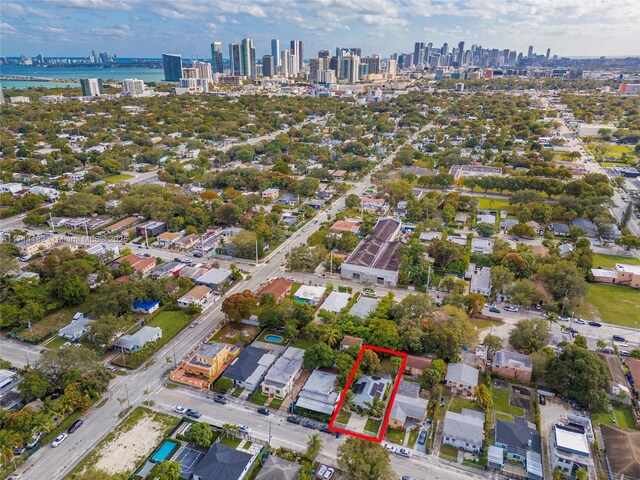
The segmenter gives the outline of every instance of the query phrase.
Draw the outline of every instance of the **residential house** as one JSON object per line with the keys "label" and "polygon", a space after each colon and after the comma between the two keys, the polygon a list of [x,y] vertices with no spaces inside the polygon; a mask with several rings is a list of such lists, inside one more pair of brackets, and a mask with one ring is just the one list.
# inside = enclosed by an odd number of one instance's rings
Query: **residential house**
{"label": "residential house", "polygon": [[134,334],[121,336],[113,345],[114,348],[124,353],[133,353],[143,348],[148,343],[159,340],[162,336],[162,329],[159,327],[144,326]]}
{"label": "residential house", "polygon": [[418,383],[401,380],[394,400],[389,419],[389,426],[393,428],[404,429],[414,424],[421,424],[426,416],[428,401],[419,397],[420,387]]}
{"label": "residential house", "polygon": [[477,293],[488,297],[491,293],[491,267],[475,267],[471,278],[469,293]]}
{"label": "residential house", "polygon": [[273,280],[268,284],[261,288],[259,295],[262,296],[268,294],[274,295],[276,302],[279,302],[288,295],[292,288],[293,282],[282,278],[278,278]]}
{"label": "residential house", "polygon": [[22,282],[20,281],[25,280],[28,282],[33,282],[38,283],[40,280],[40,274],[39,274],[35,272],[26,271],[22,271],[12,280],[16,282]]}
{"label": "residential house", "polygon": [[128,262],[134,270],[142,276],[145,277],[156,267],[157,263],[156,258],[152,257],[141,257],[132,253],[121,257],[115,260],[112,264],[114,266],[120,265],[124,262]]}
{"label": "residential house", "polygon": [[258,474],[255,478],[255,480],[299,480],[302,467],[300,464],[283,459],[274,455],[269,455],[267,459],[264,463]]}
{"label": "residential house", "polygon": [[457,212],[455,215],[454,219],[454,223],[455,223],[461,228],[468,222],[469,216],[468,214],[461,212]]}
{"label": "residential house", "polygon": [[447,411],[444,418],[442,434],[442,443],[448,445],[474,453],[478,453],[483,444],[484,436],[484,413],[463,408],[460,414],[452,411]]}
{"label": "residential house", "polygon": [[468,396],[474,396],[478,381],[479,371],[475,368],[462,363],[449,363],[447,374],[445,378],[446,386],[450,388],[454,394],[455,393]]}
{"label": "residential house", "polygon": [[500,448],[505,456],[512,462],[516,462],[524,465],[526,473],[527,480],[540,480],[543,478],[542,451],[541,439],[534,425],[519,417],[515,417],[513,422],[509,422],[501,420],[496,420],[495,435],[495,447]]}
{"label": "residential house", "polygon": [[399,250],[401,243],[396,240],[401,228],[401,221],[391,218],[383,218],[378,221],[371,234],[367,236],[341,266],[341,276],[346,279],[387,286],[393,286],[397,285],[401,257]]}
{"label": "residential house", "polygon": [[502,220],[500,223],[500,229],[504,231],[505,233],[509,230],[516,225],[520,223],[518,219],[510,219],[509,218]]}
{"label": "residential house", "polygon": [[195,282],[196,279],[202,276],[208,272],[209,268],[204,267],[200,266],[185,266],[180,269],[177,273],[180,278],[187,278]]}
{"label": "residential house", "polygon": [[189,234],[177,240],[174,244],[176,248],[184,251],[189,250],[197,245],[200,240],[200,236],[196,234]]}
{"label": "residential house", "polygon": [[169,247],[174,246],[176,242],[182,238],[183,234],[179,232],[165,232],[156,236],[156,240],[161,246],[165,247]]}
{"label": "residential house", "polygon": [[331,312],[336,314],[341,312],[343,308],[347,306],[351,297],[349,293],[344,292],[332,291],[321,305],[321,309]]}
{"label": "residential house", "polygon": [[289,193],[285,193],[278,198],[275,203],[282,205],[288,206],[292,206],[296,205],[298,201],[298,197],[295,195]]}
{"label": "residential house", "polygon": [[105,244],[99,243],[101,244],[94,245],[86,249],[85,252],[86,254],[95,256],[100,257],[101,260],[106,262],[113,258],[117,258],[120,254],[120,249],[118,245],[113,245]]}
{"label": "residential house", "polygon": [[328,415],[332,415],[336,406],[340,394],[334,387],[336,381],[337,375],[321,371],[316,369],[311,373],[300,392],[295,406],[311,411]]}
{"label": "residential house", "polygon": [[252,346],[246,346],[240,353],[227,367],[221,376],[230,379],[234,382],[234,386],[242,388],[249,392],[254,391],[264,378],[268,370],[276,360],[276,356],[268,350]]}
{"label": "residential house", "polygon": [[478,214],[476,218],[476,224],[484,223],[490,225],[495,226],[496,222],[496,216],[492,214]]}
{"label": "residential house", "polygon": [[161,264],[151,273],[151,277],[155,280],[159,280],[163,278],[167,278],[172,276],[176,276],[181,269],[185,267],[184,263],[171,260]]}
{"label": "residential house", "polygon": [[160,234],[167,231],[167,226],[166,222],[154,221],[152,220],[136,226],[136,236],[155,237]]}
{"label": "residential house", "polygon": [[339,220],[334,223],[330,228],[331,231],[338,233],[351,233],[358,234],[360,227],[358,222],[351,221]]}
{"label": "residential house", "polygon": [[499,350],[494,353],[492,364],[492,373],[507,378],[511,378],[520,380],[530,382],[532,378],[532,363],[529,356],[521,353],[504,350]]}
{"label": "residential house", "polygon": [[150,300],[137,300],[133,302],[133,311],[136,313],[140,313],[148,315],[154,312],[159,309],[160,305],[160,301],[152,299]]}
{"label": "residential house", "polygon": [[538,235],[544,235],[544,227],[537,222],[532,220],[530,221],[525,222],[526,225],[531,227],[535,232]]}
{"label": "residential house", "polygon": [[439,231],[426,231],[421,233],[419,238],[422,243],[428,243],[436,239],[442,239],[443,233]]}
{"label": "residential house", "polygon": [[389,210],[390,206],[384,198],[379,199],[366,196],[361,196],[361,210],[366,213],[374,214],[379,215],[385,215]]}
{"label": "residential house", "polygon": [[55,236],[44,236],[38,235],[16,243],[14,244],[19,250],[21,255],[30,257],[50,249],[58,242]]}
{"label": "residential house", "polygon": [[12,383],[13,383],[17,376],[17,373],[10,370],[4,369],[0,369],[0,389],[3,389]]}
{"label": "residential house", "polygon": [[372,403],[375,396],[382,400],[388,385],[391,385],[392,382],[390,378],[383,378],[378,376],[364,375],[355,382],[351,388],[354,393],[353,404],[358,406],[366,410],[368,408],[367,405]]}
{"label": "residential house", "polygon": [[407,355],[407,360],[405,366],[404,375],[410,375],[416,378],[421,376],[431,365],[433,359],[429,358],[410,355]]}
{"label": "residential house", "polygon": [[262,384],[262,393],[268,395],[273,395],[282,399],[291,392],[293,385],[299,376],[302,369],[304,350],[293,347],[288,347],[285,351],[276,361],[269,370]]}
{"label": "residential house", "polygon": [[213,268],[201,276],[196,279],[195,282],[200,285],[204,285],[214,290],[218,290],[220,286],[232,280],[232,272],[230,269],[222,268]]}
{"label": "residential house", "polygon": [[135,216],[131,216],[124,219],[104,228],[104,232],[112,234],[131,226],[140,220],[140,218]]}
{"label": "residential house", "polygon": [[631,405],[632,401],[631,387],[627,377],[622,368],[622,364],[618,355],[612,354],[598,353],[598,356],[604,361],[607,366],[608,373],[607,377],[610,379],[606,381],[605,389],[607,393],[607,397],[613,402]]}
{"label": "residential house", "polygon": [[561,236],[565,237],[569,236],[570,231],[569,230],[569,225],[565,223],[562,223],[554,222],[550,224],[549,228],[554,235],[557,236]]}
{"label": "residential house", "polygon": [[262,199],[267,200],[276,200],[280,195],[280,190],[277,188],[269,188],[265,190],[264,190],[261,195]]}
{"label": "residential house", "polygon": [[575,247],[570,243],[563,243],[558,246],[558,250],[559,254],[560,257],[564,257],[568,255],[575,250]]}
{"label": "residential house", "polygon": [[592,221],[586,218],[578,217],[571,219],[570,224],[573,227],[579,228],[582,230],[585,237],[595,238],[599,236],[597,227]]}
{"label": "residential house", "polygon": [[76,341],[83,335],[88,331],[88,327],[94,320],[84,316],[83,312],[77,312],[70,323],[63,327],[57,332],[59,336],[67,339],[72,341]]}
{"label": "residential house", "polygon": [[296,301],[307,303],[314,307],[318,305],[321,302],[326,290],[326,287],[320,286],[303,285],[294,293]]}
{"label": "residential house", "polygon": [[214,380],[220,375],[227,365],[233,361],[240,353],[241,347],[224,343],[212,342],[203,342],[192,356],[184,363],[183,367],[186,373],[190,375],[203,378],[210,382]]}
{"label": "residential house", "polygon": [[588,439],[584,429],[576,425],[566,426],[555,424],[552,429],[551,434],[550,448],[551,454],[550,459],[551,467],[554,471],[557,467],[563,475],[570,475],[576,468],[583,468],[588,471],[593,470],[594,466]]}
{"label": "residential house", "polygon": [[490,238],[473,237],[471,243],[471,252],[475,253],[488,254],[493,253],[494,241]]}
{"label": "residential house", "polygon": [[241,480],[246,476],[255,460],[255,456],[251,454],[227,446],[219,442],[215,442],[204,455],[198,457],[192,473],[191,480]]}
{"label": "residential house", "polygon": [[199,306],[203,306],[211,296],[214,292],[208,287],[203,285],[199,285],[194,287],[181,297],[177,301],[180,308],[185,308],[190,305],[194,304]]}
{"label": "residential house", "polygon": [[605,465],[609,479],[640,479],[640,432],[636,430],[632,430],[601,423],[600,428],[605,454]]}
{"label": "residential house", "polygon": [[366,318],[371,312],[375,311],[377,307],[380,302],[380,299],[361,295],[349,311],[349,315],[354,315],[362,319]]}
{"label": "residential house", "polygon": [[340,349],[347,349],[351,347],[352,346],[357,346],[359,350],[361,348],[363,344],[363,340],[362,338],[345,335],[342,340],[340,344]]}

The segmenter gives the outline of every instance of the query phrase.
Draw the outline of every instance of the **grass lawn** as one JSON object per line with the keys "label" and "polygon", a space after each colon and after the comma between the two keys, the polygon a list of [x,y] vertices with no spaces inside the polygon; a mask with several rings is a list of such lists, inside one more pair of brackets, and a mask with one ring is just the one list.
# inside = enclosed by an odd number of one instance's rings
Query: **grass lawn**
{"label": "grass lawn", "polygon": [[404,440],[405,436],[405,432],[404,430],[389,428],[385,436],[386,439],[391,442],[399,445],[403,445]]}
{"label": "grass lawn", "polygon": [[133,176],[132,175],[124,174],[113,174],[115,175],[110,175],[106,177],[103,179],[105,182],[114,184],[117,183],[133,178]]}
{"label": "grass lawn", "polygon": [[163,333],[162,340],[167,339],[167,341],[170,339],[187,325],[192,320],[192,316],[181,310],[175,311],[162,311],[147,322],[146,325],[162,328]]}
{"label": "grass lawn", "polygon": [[231,394],[233,397],[237,398],[241,395],[244,390],[245,389],[241,387],[237,387]]}
{"label": "grass lawn", "polygon": [[609,413],[594,413],[591,417],[594,428],[603,423],[611,425],[616,425],[623,428],[634,429],[636,428],[636,426],[633,413],[631,409],[627,407],[620,407],[618,406],[614,408],[613,414]]}
{"label": "grass lawn", "polygon": [[[634,147],[625,145],[620,145],[609,143],[605,145],[606,149],[604,156],[609,157],[617,158],[621,158],[624,153],[626,153],[631,156],[634,156]],[[595,145],[589,145],[592,152],[596,152]]]}
{"label": "grass lawn", "polygon": [[628,257],[615,255],[593,254],[593,268],[614,268],[616,263],[624,263],[634,265],[640,265],[640,259],[633,257]]}
{"label": "grass lawn", "polygon": [[271,402],[270,401],[269,407],[274,409],[275,410],[279,409],[284,399],[282,398],[274,397]]}
{"label": "grass lawn", "polygon": [[588,284],[588,292],[584,302],[574,313],[589,320],[598,318],[604,322],[627,327],[640,328],[640,314],[638,314],[638,305],[640,305],[640,291],[627,286],[606,284]]}
{"label": "grass lawn", "polygon": [[245,345],[249,344],[257,335],[259,331],[257,327],[249,325],[239,324],[241,323],[231,322],[220,329],[211,339],[211,340],[222,343],[235,344],[241,343]]}
{"label": "grass lawn", "polygon": [[65,342],[69,341],[59,336],[55,336],[57,337],[51,339],[45,346],[47,348],[52,350],[60,348]]}
{"label": "grass lawn", "polygon": [[293,283],[291,287],[290,294],[289,294],[292,298],[294,295],[297,291],[302,285],[303,284],[297,283]]}
{"label": "grass lawn", "polygon": [[313,344],[310,340],[303,335],[301,334],[294,340],[291,346],[305,350],[310,348]]}
{"label": "grass lawn", "polygon": [[[262,332],[262,334],[258,337],[258,341],[278,345],[284,345],[288,339],[284,338],[284,334],[280,333],[270,330],[266,330]],[[280,341],[268,340],[265,338],[269,335],[271,335],[276,336],[281,338],[281,340]]]}
{"label": "grass lawn", "polygon": [[505,413],[513,415],[521,416],[525,415],[523,409],[509,404],[509,392],[502,389],[495,388],[492,390],[493,406],[494,410]]}
{"label": "grass lawn", "polygon": [[30,329],[25,328],[17,334],[17,337],[30,341],[40,342],[45,338],[56,332],[61,328],[70,323],[76,312],[81,312],[85,314],[89,313],[91,309],[90,305],[93,300],[91,293],[83,304],[59,309],[54,312],[47,315],[41,320],[32,324]]}
{"label": "grass lawn", "polygon": [[483,411],[481,407],[476,404],[474,400],[467,399],[458,397],[454,397],[450,403],[449,410],[457,413],[461,413],[462,409],[465,408],[472,410],[479,411]]}
{"label": "grass lawn", "polygon": [[500,420],[513,423],[515,421],[514,420],[513,416],[498,412],[495,412],[495,421]]}
{"label": "grass lawn", "polygon": [[372,432],[377,434],[379,431],[382,421],[383,420],[379,419],[368,418],[365,425],[365,431],[367,431]]}
{"label": "grass lawn", "polygon": [[263,406],[267,400],[268,399],[268,395],[264,395],[261,391],[257,390],[255,390],[252,394],[250,398],[250,401],[255,404],[261,406]]}
{"label": "grass lawn", "polygon": [[408,445],[412,449],[415,444],[419,435],[420,431],[419,429],[415,429],[410,432],[408,444]]}
{"label": "grass lawn", "polygon": [[479,203],[478,208],[481,210],[492,210],[512,212],[513,210],[513,206],[509,204],[508,199],[499,199],[484,197],[479,197]]}
{"label": "grass lawn", "polygon": [[458,452],[457,448],[450,445],[442,444],[440,448],[439,456],[442,458],[450,461],[457,462]]}
{"label": "grass lawn", "polygon": [[505,323],[500,320],[478,319],[471,319],[471,323],[476,329],[479,332],[483,330],[491,328],[493,326],[497,327],[502,325]]}
{"label": "grass lawn", "polygon": [[241,439],[235,437],[229,436],[225,436],[219,440],[219,444],[220,443],[233,449],[236,449],[239,444],[240,444],[241,440]]}
{"label": "grass lawn", "polygon": [[336,422],[345,425],[347,424],[351,416],[351,412],[346,412],[341,410],[336,419]]}

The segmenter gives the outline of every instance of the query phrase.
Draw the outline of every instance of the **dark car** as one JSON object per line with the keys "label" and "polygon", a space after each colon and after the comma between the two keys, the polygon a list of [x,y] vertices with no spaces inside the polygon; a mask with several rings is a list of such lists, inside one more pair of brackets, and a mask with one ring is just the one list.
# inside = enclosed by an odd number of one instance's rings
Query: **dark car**
{"label": "dark car", "polygon": [[217,395],[214,397],[214,401],[215,403],[226,404],[228,403],[228,399],[225,397],[221,395]]}
{"label": "dark car", "polygon": [[194,418],[200,418],[202,415],[200,411],[196,410],[189,409],[186,411],[186,415],[191,417]]}
{"label": "dark car", "polygon": [[326,433],[333,434],[334,432],[327,426],[329,425],[322,425],[319,427],[319,431]]}
{"label": "dark car", "polygon": [[603,325],[600,323],[595,321],[592,321],[588,322],[589,325],[595,327],[600,327]]}
{"label": "dark car", "polygon": [[564,330],[572,335],[578,334],[578,331],[575,329],[571,327],[569,327]]}
{"label": "dark car", "polygon": [[270,410],[264,407],[259,407],[257,410],[257,412],[263,415],[267,415],[266,416],[270,415]]}
{"label": "dark car", "polygon": [[68,428],[67,433],[71,434],[81,426],[83,425],[83,421],[81,420],[77,420]]}
{"label": "dark car", "polygon": [[426,431],[421,431],[418,438],[418,442],[420,445],[424,445],[426,441],[427,435]]}
{"label": "dark car", "polygon": [[307,420],[302,423],[302,425],[303,427],[313,429],[317,429],[317,425],[313,421]]}
{"label": "dark car", "polygon": [[302,420],[299,418],[295,416],[292,415],[287,417],[287,422],[292,423],[298,425],[302,423]]}
{"label": "dark car", "polygon": [[613,335],[613,341],[618,342],[626,342],[626,339],[623,337],[619,335]]}
{"label": "dark car", "polygon": [[489,311],[492,313],[501,313],[501,310],[495,307],[491,307],[490,309],[489,307]]}
{"label": "dark car", "polygon": [[546,405],[546,397],[544,395],[540,394],[539,397],[539,401],[540,405]]}

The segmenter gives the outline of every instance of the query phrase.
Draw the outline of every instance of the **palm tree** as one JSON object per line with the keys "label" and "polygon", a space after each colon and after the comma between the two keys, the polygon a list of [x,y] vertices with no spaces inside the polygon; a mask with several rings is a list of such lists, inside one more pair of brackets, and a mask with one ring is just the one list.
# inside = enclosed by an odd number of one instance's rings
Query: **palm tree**
{"label": "palm tree", "polygon": [[346,410],[346,411],[350,411],[353,405],[353,400],[355,395],[353,391],[351,390],[347,390],[343,401],[342,408]]}
{"label": "palm tree", "polygon": [[97,274],[97,281],[102,283],[103,282],[107,282],[111,277],[111,271],[109,267],[105,264],[100,264]]}
{"label": "palm tree", "polygon": [[321,340],[326,343],[330,347],[335,347],[340,341],[342,337],[341,332],[337,328],[333,327],[329,327],[322,333]]}
{"label": "palm tree", "polygon": [[374,396],[371,402],[364,402],[364,405],[368,408],[370,416],[377,417],[381,417],[385,410],[386,406],[384,402],[378,397]]}
{"label": "palm tree", "polygon": [[491,397],[491,393],[488,387],[484,384],[480,384],[476,389],[476,403],[483,408],[487,408],[490,404],[492,399]]}
{"label": "palm tree", "polygon": [[8,430],[0,430],[0,458],[5,466],[13,459],[14,455],[13,451],[13,447],[19,445],[21,440],[20,436],[16,433],[12,432]]}
{"label": "palm tree", "polygon": [[323,446],[323,441],[318,433],[310,434],[307,444],[307,450],[305,454],[308,459],[312,461],[319,455],[322,450]]}

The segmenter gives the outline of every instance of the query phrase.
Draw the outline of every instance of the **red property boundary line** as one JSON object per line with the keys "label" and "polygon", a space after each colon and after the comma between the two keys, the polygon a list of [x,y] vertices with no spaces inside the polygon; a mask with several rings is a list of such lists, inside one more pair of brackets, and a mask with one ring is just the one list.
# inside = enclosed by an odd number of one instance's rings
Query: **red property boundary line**
{"label": "red property boundary line", "polygon": [[[398,388],[400,380],[404,371],[408,354],[401,352],[365,344],[362,346],[338,403],[338,405],[334,412],[328,426],[332,431],[379,443],[383,440],[390,415]],[[347,392],[350,388],[357,369],[360,363],[366,349],[401,357],[402,361],[394,383],[394,387],[387,406],[385,416],[380,428],[378,437],[369,436],[356,432],[335,427],[334,424],[341,409]]]}

